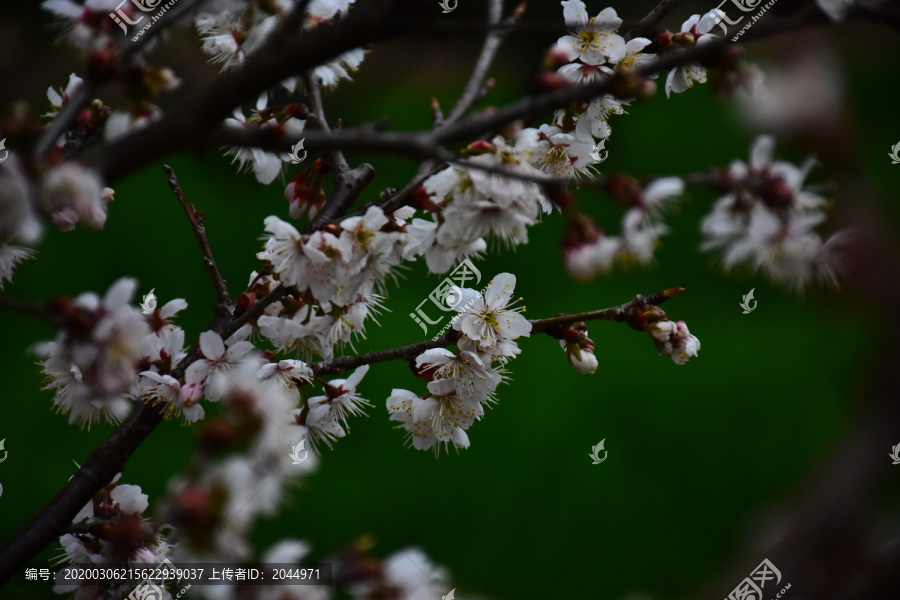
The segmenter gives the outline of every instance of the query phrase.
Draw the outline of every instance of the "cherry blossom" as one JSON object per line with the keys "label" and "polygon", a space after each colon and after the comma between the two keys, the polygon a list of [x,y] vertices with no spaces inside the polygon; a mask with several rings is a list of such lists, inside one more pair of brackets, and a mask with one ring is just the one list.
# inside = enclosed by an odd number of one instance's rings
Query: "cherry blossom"
{"label": "cherry blossom", "polygon": [[571,34],[558,39],[559,47],[565,51],[570,62],[578,59],[587,64],[598,65],[608,61],[617,62],[625,52],[625,41],[615,33],[622,23],[614,9],[606,8],[595,17],[589,17],[585,4],[579,0],[566,0],[561,3],[564,9],[564,17]]}

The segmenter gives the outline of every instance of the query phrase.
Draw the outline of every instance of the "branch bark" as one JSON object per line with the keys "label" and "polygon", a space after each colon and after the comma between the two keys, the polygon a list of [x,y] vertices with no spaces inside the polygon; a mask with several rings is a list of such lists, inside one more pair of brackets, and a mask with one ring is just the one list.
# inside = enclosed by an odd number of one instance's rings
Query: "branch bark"
{"label": "branch bark", "polygon": [[227,289],[227,285],[218,269],[214,256],[208,241],[202,214],[199,214],[194,206],[187,203],[174,171],[170,166],[164,164],[164,169],[169,176],[168,182],[175,196],[187,215],[201,248],[204,257],[203,263],[211,278],[216,291],[219,304],[227,307],[231,305],[232,301]]}

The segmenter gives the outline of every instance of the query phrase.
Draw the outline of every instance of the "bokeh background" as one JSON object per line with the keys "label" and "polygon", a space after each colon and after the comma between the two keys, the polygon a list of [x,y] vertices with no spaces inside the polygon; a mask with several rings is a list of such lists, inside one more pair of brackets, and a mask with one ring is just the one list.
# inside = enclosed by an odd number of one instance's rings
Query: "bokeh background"
{"label": "bokeh background", "polygon": [[[477,265],[486,278],[505,271],[515,273],[531,319],[616,305],[640,294],[682,285],[687,291],[663,306],[670,317],[685,321],[703,343],[699,356],[682,367],[658,356],[649,337],[617,323],[589,323],[600,365],[595,376],[579,375],[569,366],[556,341],[544,335],[521,341],[522,353],[511,365],[513,379],[499,390],[499,404],[469,430],[471,449],[439,457],[403,447],[403,433],[392,429],[384,404],[393,387],[420,390],[404,362],[372,367],[360,390],[375,406],[352,422],[352,433],[324,456],[320,470],[292,493],[280,517],[258,523],[253,539],[260,549],[287,535],[308,540],[316,560],[367,534],[381,556],[415,545],[452,571],[458,598],[621,598],[638,593],[653,598],[687,598],[703,587],[722,598],[765,556],[747,551],[773,516],[789,510],[857,423],[867,380],[880,355],[875,341],[885,314],[873,314],[860,293],[816,289],[797,297],[751,273],[722,274],[710,256],[698,254],[698,222],[717,196],[708,190],[690,189],[668,220],[671,227],[653,267],[618,271],[586,284],[575,283],[562,266],[559,242],[564,222],[554,214],[530,230],[530,243],[515,250],[498,248]],[[119,276],[136,277],[142,295],[154,287],[161,303],[182,296],[191,305],[178,319],[193,341],[211,319],[214,297],[191,230],[169,190],[160,161],[118,183],[105,230],[48,231],[35,260],[24,263],[4,293],[29,300],[106,290]],[[883,203],[882,225],[896,233],[900,218],[894,198],[900,170],[885,154],[899,140],[896,32],[879,23],[865,22],[749,43],[748,59],[775,65],[800,51],[834,55],[837,68],[828,74],[843,98],[838,136],[793,136],[779,141],[779,156],[797,162],[813,151],[824,158],[812,181],[863,181]],[[81,431],[53,412],[30,346],[55,334],[48,324],[0,310],[0,434],[10,455],[0,467],[0,544],[9,539],[58,489],[114,427],[103,422]],[[626,172],[639,176],[690,173],[745,158],[754,135],[734,102],[719,100],[707,84],[667,100],[663,92],[611,121],[613,132],[603,173]],[[328,116],[350,126],[387,116],[398,131],[427,128],[432,95],[448,110],[463,86],[481,43],[477,34],[407,36],[372,49],[354,80],[325,95]],[[204,154],[169,155],[188,199],[205,212],[210,241],[232,293],[237,294],[260,263],[256,258],[265,215],[288,216],[281,183],[261,187],[251,175],[239,175],[216,148]],[[36,113],[47,111],[46,88],[65,86],[69,72],[83,72],[83,60],[58,38],[49,18],[34,2],[5,6],[0,28],[0,106],[6,114],[14,100],[25,99]],[[511,36],[491,71],[497,85],[483,105],[513,102],[530,85],[545,50],[565,31],[558,2],[536,2],[529,8],[522,31]],[[165,421],[131,458],[122,481],[140,485],[155,504],[171,475],[187,465],[193,442],[193,430]],[[356,347],[362,352],[419,341],[422,332],[408,315],[439,281],[419,260],[390,291],[386,312]],[[160,102],[170,106],[215,76],[217,69],[203,62],[193,32],[177,30],[149,53],[153,63],[173,66],[183,87]],[[405,158],[351,153],[349,162],[371,161],[378,176],[360,201],[373,201],[386,186],[403,187],[417,166]],[[897,524],[900,468],[890,472],[889,446],[866,458],[885,465],[872,517]],[[600,191],[581,190],[577,197],[608,231],[616,232],[621,209]],[[713,8],[701,2],[687,2],[662,23],[675,31],[689,15]],[[483,2],[460,0],[458,10],[445,18],[471,22],[482,17]],[[54,598],[49,588],[6,586],[2,598]],[[629,24],[647,12],[651,2],[613,4]],[[837,206],[855,203],[856,189],[845,184],[831,191]],[[609,459],[593,466],[587,453],[604,438]],[[759,307],[745,316],[737,304],[752,287]],[[120,91],[110,86],[101,96],[108,105],[123,106]],[[895,275],[896,263],[856,266]],[[58,546],[45,549],[38,561],[58,555]],[[589,2],[592,15],[606,5]]]}

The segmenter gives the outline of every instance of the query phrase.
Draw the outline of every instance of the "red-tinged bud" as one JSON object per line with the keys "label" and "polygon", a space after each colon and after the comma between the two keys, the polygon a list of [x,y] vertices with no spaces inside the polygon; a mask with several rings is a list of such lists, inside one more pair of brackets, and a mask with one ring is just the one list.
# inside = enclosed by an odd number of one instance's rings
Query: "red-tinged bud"
{"label": "red-tinged bud", "polygon": [[561,45],[557,43],[548,50],[543,59],[542,63],[542,67],[545,71],[554,72],[563,66],[570,63],[571,61],[565,48]]}
{"label": "red-tinged bud", "polygon": [[461,153],[464,156],[472,156],[496,152],[495,146],[489,142],[483,140],[479,140],[467,146]]}
{"label": "red-tinged bud", "polygon": [[413,192],[411,205],[415,208],[429,212],[438,212],[438,205],[433,201],[431,196],[424,186],[420,186]]}
{"label": "red-tinged bud", "polygon": [[88,78],[97,81],[104,81],[115,76],[119,68],[119,54],[116,44],[110,44],[96,51],[90,56],[88,64]]}
{"label": "red-tinged bud", "polygon": [[199,487],[186,487],[175,495],[172,511],[174,519],[178,524],[193,530],[201,530],[212,526],[216,520],[213,511],[213,502],[212,495],[209,491]]}
{"label": "red-tinged bud", "polygon": [[743,47],[737,44],[729,44],[720,51],[700,61],[704,65],[708,67],[723,68],[731,68],[735,66],[741,58],[744,52]]}
{"label": "red-tinged bud", "polygon": [[579,211],[572,211],[569,215],[567,220],[566,229],[562,239],[562,246],[565,251],[588,244],[596,243],[602,235],[602,231],[589,216]]}
{"label": "red-tinged bud", "polygon": [[282,111],[282,115],[289,118],[293,118],[301,120],[305,120],[308,119],[311,113],[305,105],[298,103],[293,103],[286,106]]}
{"label": "red-tinged bud", "polygon": [[670,31],[666,30],[656,34],[651,39],[652,45],[644,51],[651,51],[655,52],[667,47],[672,43],[673,35]]}
{"label": "red-tinged bud", "polygon": [[235,314],[241,314],[245,312],[256,303],[256,293],[242,293],[237,299],[235,303]]}
{"label": "red-tinged bud", "polygon": [[682,33],[673,34],[671,39],[672,43],[681,45],[686,46],[694,46],[696,43],[696,39],[693,33],[689,32]]}
{"label": "red-tinged bud", "polygon": [[533,88],[535,92],[541,92],[570,87],[575,84],[571,81],[558,75],[554,72],[542,72],[537,75]]}
{"label": "red-tinged bud", "polygon": [[667,320],[668,318],[663,310],[657,306],[653,305],[644,305],[633,309],[631,313],[626,320],[627,324],[634,329],[640,331],[646,331],[651,324]]}
{"label": "red-tinged bud", "polygon": [[200,445],[208,454],[213,454],[230,446],[234,443],[237,432],[235,427],[230,423],[224,419],[220,418],[209,422],[204,426],[200,434]]}
{"label": "red-tinged bud", "polygon": [[794,200],[794,195],[793,191],[786,181],[780,178],[777,178],[767,181],[763,188],[761,195],[765,203],[774,210],[785,209],[791,206]]}
{"label": "red-tinged bud", "polygon": [[686,288],[680,287],[673,287],[675,288],[670,288],[659,293],[660,295],[667,299],[671,298],[680,293],[686,291]]}
{"label": "red-tinged bud", "polygon": [[604,188],[607,193],[616,201],[629,208],[635,207],[642,208],[645,206],[645,200],[643,194],[643,189],[639,182],[632,176],[625,174],[615,174],[609,178]]}
{"label": "red-tinged bud", "polygon": [[545,187],[545,191],[551,201],[562,210],[564,211],[575,205],[577,201],[575,195],[567,186],[557,185],[549,185]]}
{"label": "red-tinged bud", "polygon": [[633,98],[645,99],[655,94],[656,88],[655,83],[645,78],[637,71],[631,68],[621,66],[616,72],[611,85],[611,93],[615,96],[622,99]]}
{"label": "red-tinged bud", "polygon": [[322,230],[335,236],[340,236],[342,230],[341,230],[340,226],[334,223],[328,223],[322,227]]}
{"label": "red-tinged bud", "polygon": [[322,186],[322,177],[329,169],[320,157],[314,162],[312,167],[303,171],[290,181],[285,189],[285,196],[289,203],[289,214],[291,218],[298,219],[308,211],[312,218],[325,205],[326,199]]}

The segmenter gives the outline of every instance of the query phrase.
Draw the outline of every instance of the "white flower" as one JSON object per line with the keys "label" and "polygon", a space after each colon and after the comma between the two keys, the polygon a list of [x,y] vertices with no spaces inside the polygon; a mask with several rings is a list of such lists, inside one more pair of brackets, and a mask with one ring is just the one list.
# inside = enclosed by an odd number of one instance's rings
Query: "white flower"
{"label": "white flower", "polygon": [[104,127],[104,132],[107,142],[112,141],[125,135],[130,131],[139,129],[154,121],[159,119],[162,115],[161,109],[154,105],[148,105],[140,110],[139,112],[119,110],[113,111],[107,120]]}
{"label": "white flower", "polygon": [[430,272],[435,273],[443,273],[449,270],[461,259],[486,250],[487,246],[486,242],[482,237],[471,240],[456,239],[444,244],[438,238],[438,226],[437,222],[414,218],[408,228],[410,239],[403,251],[403,258],[409,259],[417,255],[423,255]]}
{"label": "white flower", "polygon": [[[690,63],[673,68],[668,74],[665,88],[668,98],[672,92],[681,93],[692,87],[696,83],[705,83],[707,76],[707,68],[698,63]],[[682,24],[681,34],[692,34],[697,44],[704,44],[712,41],[719,36],[709,33],[724,17],[724,12],[718,9],[713,9],[703,15],[695,14]]]}
{"label": "white flower", "polygon": [[606,8],[595,17],[589,18],[585,4],[579,0],[566,0],[561,3],[564,9],[564,18],[570,34],[559,39],[558,46],[563,50],[570,61],[578,59],[587,64],[598,65],[608,62],[618,62],[625,53],[625,41],[614,32],[623,24],[613,8]]}
{"label": "white flower", "polygon": [[110,493],[110,498],[118,505],[120,509],[127,513],[132,513],[141,514],[148,508],[149,504],[147,495],[142,493],[140,486],[134,485],[126,485],[118,484]]}
{"label": "white flower", "polygon": [[839,22],[844,20],[850,8],[856,4],[856,0],[815,0],[818,6],[832,21]]}
{"label": "white flower", "polygon": [[103,229],[107,216],[107,204],[112,198],[113,191],[109,188],[104,188],[99,175],[94,171],[73,163],[66,162],[50,169],[44,176],[41,182],[41,205],[43,210],[48,213],[52,222],[63,231],[73,230],[77,222],[83,221],[95,230]]}
{"label": "white flower", "polygon": [[337,14],[347,12],[355,0],[312,0],[309,4],[307,11],[307,16],[323,20],[334,18]]}
{"label": "white flower", "polygon": [[449,379],[453,381],[459,394],[477,401],[484,401],[489,399],[502,379],[499,372],[487,365],[474,353],[462,351],[455,353],[443,348],[434,348],[418,356],[416,360],[416,367],[420,373],[432,370],[434,379]]}
{"label": "white flower", "polygon": [[576,134],[564,133],[559,127],[544,124],[540,128],[540,140],[533,149],[532,164],[537,168],[553,176],[567,178],[576,178],[583,175],[591,175],[589,168],[592,162],[591,155],[594,149],[594,140],[576,129]]}
{"label": "white flower", "polygon": [[614,259],[621,248],[622,240],[617,236],[608,236],[600,234],[596,241],[588,243],[581,243],[564,246],[564,256],[567,269],[572,276],[581,281],[588,281],[600,273],[607,272],[612,265]]}
{"label": "white flower", "polygon": [[22,261],[32,257],[36,253],[28,248],[0,243],[0,291],[4,286],[4,281],[12,282],[12,276],[16,266]]}
{"label": "white flower", "polygon": [[194,362],[187,369],[186,377],[193,382],[205,379],[205,396],[212,401],[218,401],[230,391],[234,384],[229,376],[229,372],[245,355],[254,350],[254,345],[248,341],[238,341],[230,345],[227,349],[220,335],[213,331],[205,331],[200,336],[200,349],[205,358]]}
{"label": "white flower", "polygon": [[475,343],[481,351],[491,350],[502,340],[514,340],[521,336],[530,336],[531,324],[520,312],[521,308],[512,308],[513,295],[517,277],[508,273],[500,273],[489,285],[484,296],[477,298],[471,307],[454,323],[453,327]]}
{"label": "white flower", "polygon": [[697,356],[700,346],[700,340],[691,334],[683,321],[661,321],[650,325],[648,329],[659,352],[660,356],[668,355],[677,364],[684,364],[693,356]]}
{"label": "white flower", "polygon": [[639,263],[646,264],[652,261],[659,237],[668,232],[668,227],[664,224],[656,222],[647,216],[645,212],[637,208],[632,208],[623,215],[619,254],[623,257],[634,260]]}
{"label": "white flower", "polygon": [[[65,90],[56,91],[51,86],[47,91],[47,97],[50,103],[52,110],[43,115],[49,118],[55,117],[68,100],[83,84],[83,80],[74,73],[71,73]],[[47,8],[47,2],[44,2],[44,8]]]}
{"label": "white flower", "polygon": [[112,422],[117,422],[127,414],[130,404],[123,396],[132,389],[136,375],[136,363],[142,356],[150,330],[142,314],[129,304],[136,287],[135,280],[123,278],[113,284],[102,300],[93,294],[84,294],[75,299],[73,304],[96,319],[89,332],[73,332],[62,330],[54,341],[37,346],[35,352],[46,357],[42,367],[49,380],[44,389],[54,389],[56,393],[53,402],[62,413],[70,415],[70,423],[90,424],[102,416]]}
{"label": "white flower", "polygon": [[384,581],[391,587],[398,590],[399,594],[398,600],[435,600],[448,592],[449,575],[445,569],[434,564],[420,548],[405,548],[386,558],[383,563]]}
{"label": "white flower", "polygon": [[[598,367],[598,360],[593,352],[584,348],[579,348],[567,353],[567,356],[570,362],[577,372],[583,374],[593,374]],[[564,340],[560,340],[561,347],[566,349],[567,345]]]}
{"label": "white flower", "polygon": [[147,395],[151,402],[160,402],[166,405],[165,412],[183,416],[185,423],[194,423],[204,417],[205,411],[199,403],[199,394],[194,393],[197,384],[193,382],[184,385],[187,389],[183,390],[179,381],[169,375],[161,375],[152,371],[145,371],[140,374],[142,378],[141,389],[142,393]]}
{"label": "white flower", "polygon": [[40,240],[43,234],[41,221],[30,198],[32,193],[28,178],[25,174],[22,164],[17,155],[10,153],[4,162],[0,164],[0,244],[13,242],[34,243]]}
{"label": "white flower", "polygon": [[[232,163],[239,162],[239,172],[252,170],[260,183],[269,184],[280,174],[284,162],[291,160],[290,154],[286,152],[278,153],[270,152],[254,147],[233,147],[226,152],[226,156],[233,155]],[[258,113],[266,108],[268,100],[268,95],[264,91],[257,100],[255,114],[249,118],[245,117],[239,108],[234,110],[233,117],[225,120],[225,126],[238,129],[262,127],[269,128],[279,125],[274,118],[262,124]],[[280,125],[283,129],[281,135],[287,139],[297,139],[301,135],[306,121],[290,118]]]}
{"label": "white flower", "polygon": [[348,428],[347,421],[348,415],[358,416],[364,414],[362,406],[372,406],[368,401],[357,395],[356,389],[369,369],[369,365],[363,365],[355,370],[349,378],[345,379],[334,380],[328,383],[325,389],[326,395],[313,397],[308,400],[309,412],[306,424],[335,421],[342,424],[344,428]]}

